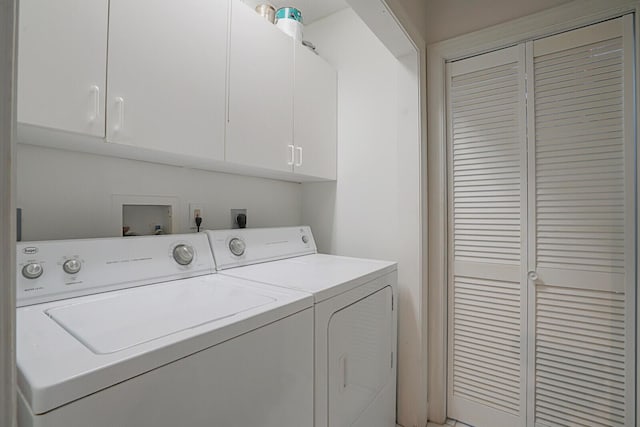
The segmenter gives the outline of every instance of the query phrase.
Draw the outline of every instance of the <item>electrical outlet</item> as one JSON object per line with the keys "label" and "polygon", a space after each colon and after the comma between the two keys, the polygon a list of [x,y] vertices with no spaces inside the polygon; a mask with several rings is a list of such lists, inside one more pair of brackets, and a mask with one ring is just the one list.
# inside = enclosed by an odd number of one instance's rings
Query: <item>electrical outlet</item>
{"label": "electrical outlet", "polygon": [[203,223],[201,225],[201,230],[204,225],[204,218],[205,218],[203,209],[201,204],[193,203],[189,203],[189,217],[188,215],[189,222],[189,230],[197,230],[197,226],[195,222],[195,217],[199,217],[203,219]]}
{"label": "electrical outlet", "polygon": [[16,221],[17,228],[17,232],[16,236],[18,242],[22,241],[22,208],[17,208]]}
{"label": "electrical outlet", "polygon": [[[243,209],[232,209],[230,210],[231,216],[231,229],[235,229],[239,228],[239,226],[236,219],[238,215],[239,214],[243,214],[247,215],[247,209],[245,208]],[[248,215],[247,217],[247,224],[248,222]]]}

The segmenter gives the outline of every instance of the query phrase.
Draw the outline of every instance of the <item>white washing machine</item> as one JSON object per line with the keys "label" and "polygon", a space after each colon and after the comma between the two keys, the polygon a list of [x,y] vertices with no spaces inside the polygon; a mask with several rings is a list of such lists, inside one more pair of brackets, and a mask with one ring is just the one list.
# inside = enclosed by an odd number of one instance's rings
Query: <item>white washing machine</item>
{"label": "white washing machine", "polygon": [[258,284],[217,274],[207,236],[203,234],[21,243],[18,247],[18,268],[17,351],[20,427],[177,427],[246,426],[295,427],[313,426],[313,299],[306,293]]}
{"label": "white washing machine", "polygon": [[224,275],[310,293],[314,296],[315,306],[315,427],[395,427],[396,401],[397,279],[397,263],[319,254],[309,227],[289,227],[264,229],[239,229],[208,232],[218,270]]}

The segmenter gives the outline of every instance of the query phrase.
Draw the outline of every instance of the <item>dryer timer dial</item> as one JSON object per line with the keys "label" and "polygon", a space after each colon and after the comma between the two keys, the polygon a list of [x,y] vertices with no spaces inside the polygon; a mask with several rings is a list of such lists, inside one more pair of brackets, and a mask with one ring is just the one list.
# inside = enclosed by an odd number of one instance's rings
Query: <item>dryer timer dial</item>
{"label": "dryer timer dial", "polygon": [[239,238],[234,238],[229,241],[229,248],[233,255],[237,256],[241,256],[245,253],[246,246],[245,242]]}

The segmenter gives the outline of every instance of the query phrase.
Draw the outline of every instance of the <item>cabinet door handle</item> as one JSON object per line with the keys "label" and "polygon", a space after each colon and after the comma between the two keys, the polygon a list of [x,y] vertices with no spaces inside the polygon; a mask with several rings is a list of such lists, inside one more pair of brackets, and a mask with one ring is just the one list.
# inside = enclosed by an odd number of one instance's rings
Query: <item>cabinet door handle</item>
{"label": "cabinet door handle", "polygon": [[90,112],[89,119],[90,122],[95,122],[99,118],[100,112],[100,88],[96,85],[92,85],[90,88],[90,92],[93,100],[92,111]]}
{"label": "cabinet door handle", "polygon": [[303,148],[298,146],[296,149],[298,152],[298,162],[294,165],[297,167],[298,167],[302,166],[303,162]]}
{"label": "cabinet door handle", "polygon": [[114,131],[119,132],[117,131],[122,131],[124,128],[124,99],[121,97],[117,97],[116,96],[115,101],[117,112],[117,122],[114,126]]}
{"label": "cabinet door handle", "polygon": [[289,159],[287,163],[290,166],[294,165],[294,145],[289,144],[289,145],[286,146],[289,148]]}

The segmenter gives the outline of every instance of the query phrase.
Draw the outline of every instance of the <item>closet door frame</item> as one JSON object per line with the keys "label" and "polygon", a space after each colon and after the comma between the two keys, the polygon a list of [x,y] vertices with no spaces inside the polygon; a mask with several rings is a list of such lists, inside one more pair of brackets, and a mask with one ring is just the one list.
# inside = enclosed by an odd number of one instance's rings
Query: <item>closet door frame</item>
{"label": "closet door frame", "polygon": [[[447,414],[447,360],[448,346],[447,342],[448,292],[448,202],[447,139],[446,63],[454,60],[472,56],[596,23],[634,12],[635,46],[635,98],[639,99],[640,87],[638,75],[640,52],[638,44],[640,0],[587,0],[583,2],[572,2],[522,18],[428,46],[428,122],[427,171],[428,207],[429,213],[428,234],[429,254],[438,254],[424,261],[428,272],[429,313],[422,327],[428,330],[428,417],[430,421],[444,422]],[[640,353],[638,334],[640,322],[636,316],[636,362]],[[639,109],[635,109],[636,131],[640,118]],[[640,408],[640,393],[636,393],[636,405]],[[636,179],[636,189],[640,185],[638,173]],[[640,258],[636,249],[636,263],[640,263]],[[639,381],[639,369],[636,373],[636,385]],[[640,212],[640,204],[636,198],[637,207]],[[638,287],[638,277],[636,273],[636,290]],[[636,307],[640,304],[636,299]]]}

